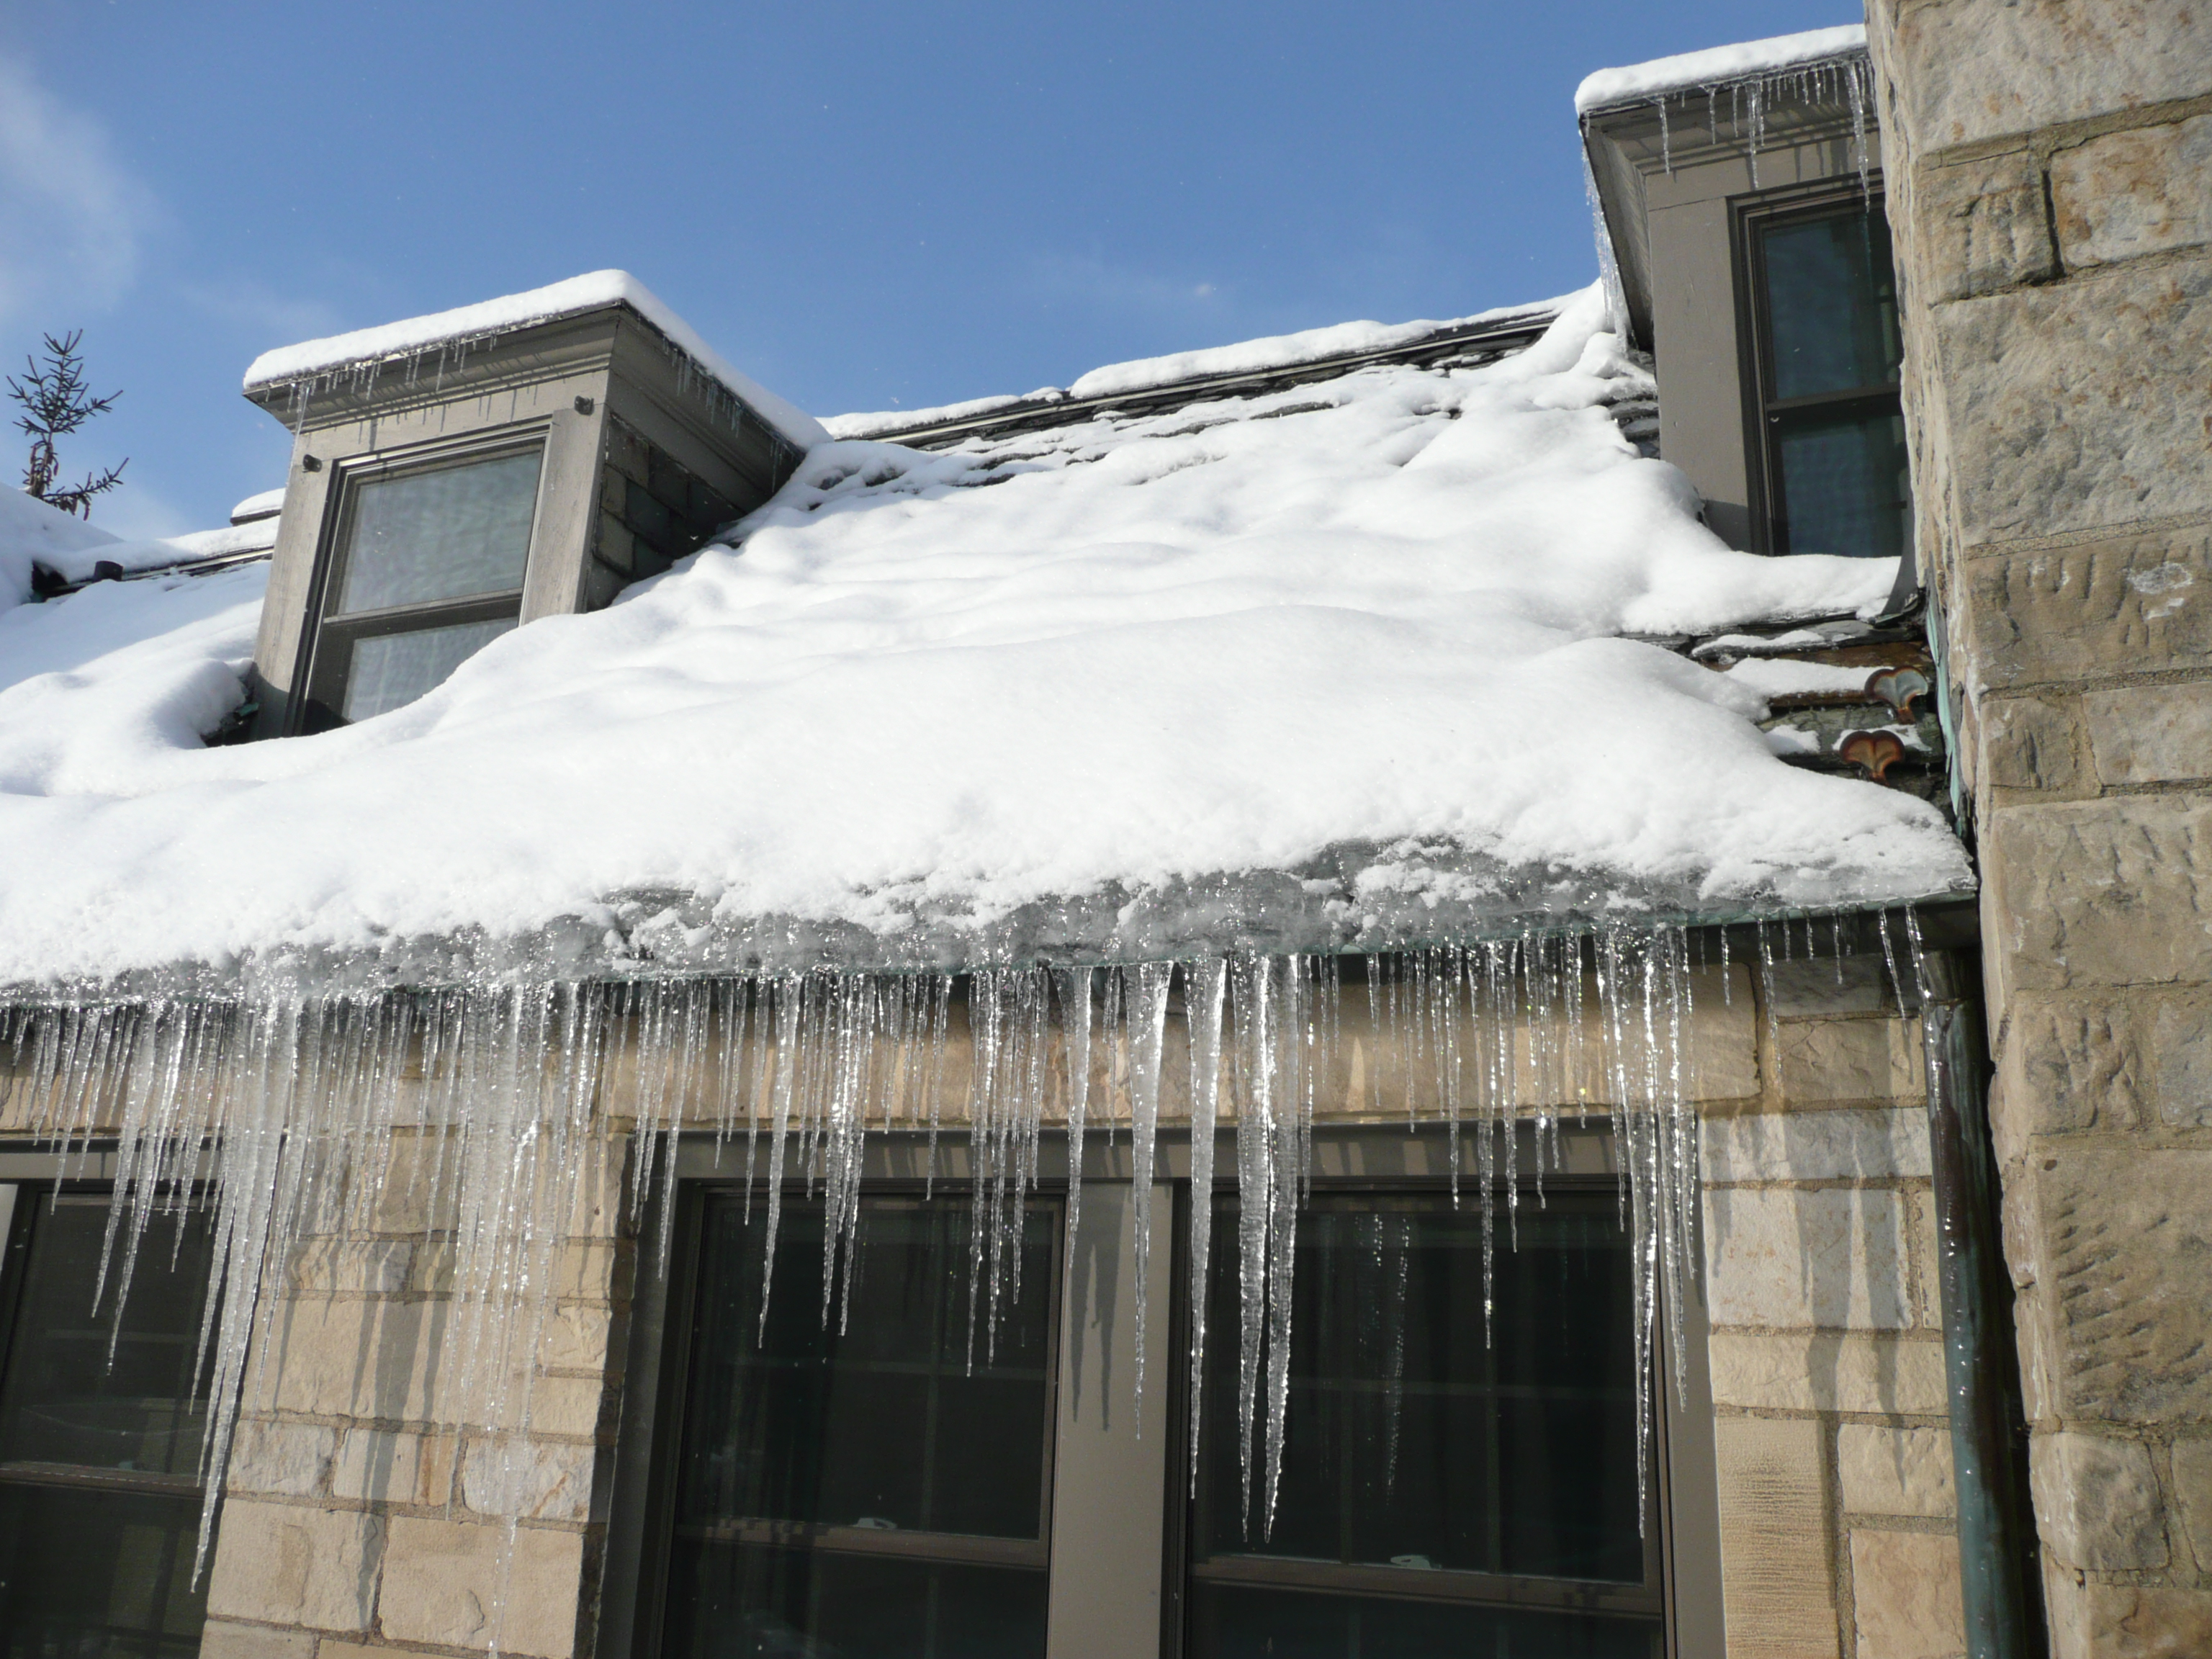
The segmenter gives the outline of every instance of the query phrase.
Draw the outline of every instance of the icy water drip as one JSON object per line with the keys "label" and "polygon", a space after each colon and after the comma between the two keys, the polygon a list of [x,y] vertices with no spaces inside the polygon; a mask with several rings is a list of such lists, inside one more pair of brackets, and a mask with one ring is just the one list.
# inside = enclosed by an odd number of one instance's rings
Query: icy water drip
{"label": "icy water drip", "polygon": [[[1039,1188],[1047,1126],[1066,1131],[1069,1239],[1074,1238],[1085,1139],[1128,1127],[1139,1262],[1160,1244],[1148,1226],[1163,1117],[1190,1125],[1189,1352],[1194,1437],[1205,1364],[1234,1363],[1248,1526],[1269,1530],[1283,1468],[1299,1211],[1311,1187],[1316,1115],[1361,1066],[1368,1105],[1449,1127],[1452,1190],[1512,1239],[1524,1140],[1534,1148],[1532,1202],[1560,1163],[1563,1118],[1609,1122],[1630,1242],[1638,1374],[1653,1376],[1661,1342],[1683,1375],[1680,1309],[1694,1251],[1698,1174],[1692,936],[1678,927],[1618,926],[1369,957],[1243,953],[1098,968],[1012,966],[953,973],[828,970],[614,984],[580,981],[229,1003],[176,1001],[15,1010],[1,1027],[37,1133],[77,1152],[111,1138],[118,1148],[106,1292],[119,1304],[148,1224],[203,1193],[214,1210],[216,1268],[199,1361],[212,1401],[201,1559],[224,1487],[238,1414],[271,1403],[283,1301],[316,1251],[410,1229],[451,1254],[451,1283],[425,1415],[514,1443],[532,1432],[541,1355],[579,1243],[641,1224],[673,1177],[675,1132],[707,1136],[767,1212],[770,1249],[787,1189],[821,1199],[830,1213],[820,1277],[823,1320],[846,1321],[869,1135],[903,1133],[935,1181],[943,1133],[965,1127],[970,1191],[969,1352],[988,1351],[1019,1273],[1024,1207]],[[1234,1249],[1239,1301],[1233,1361],[1209,1356],[1206,1291],[1213,1249]],[[1759,925],[1759,1000],[1771,1021],[1777,954],[1813,953],[1811,921]],[[514,1524],[531,1502],[520,1456],[495,1460],[510,1490],[468,1490],[470,1507]],[[1216,1133],[1233,1130],[1234,1240],[1215,1239]],[[1918,975],[1919,931],[1911,916],[1880,932],[1892,968]],[[1141,1264],[1134,1277],[1137,1329],[1153,1326]],[[645,1248],[666,1249],[669,1202]]]}

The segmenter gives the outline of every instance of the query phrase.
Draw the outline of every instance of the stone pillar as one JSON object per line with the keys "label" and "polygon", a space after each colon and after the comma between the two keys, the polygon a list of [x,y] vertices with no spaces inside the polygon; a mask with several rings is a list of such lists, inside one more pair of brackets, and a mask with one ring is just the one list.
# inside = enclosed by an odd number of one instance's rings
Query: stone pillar
{"label": "stone pillar", "polygon": [[1921,562],[1943,617],[1970,817],[1983,862],[1985,969],[1997,1072],[1990,1112],[2000,1159],[2053,1651],[2059,1656],[2212,1652],[2212,9],[2193,0],[1869,0],[1890,216],[1898,254]]}

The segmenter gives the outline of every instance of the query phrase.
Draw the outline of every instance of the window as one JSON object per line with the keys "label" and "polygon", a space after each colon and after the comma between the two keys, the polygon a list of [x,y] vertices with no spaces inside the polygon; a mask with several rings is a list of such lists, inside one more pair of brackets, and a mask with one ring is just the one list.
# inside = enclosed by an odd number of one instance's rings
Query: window
{"label": "window", "polygon": [[187,1659],[198,1651],[205,1589],[191,1582],[202,1502],[198,1465],[206,1414],[192,1376],[210,1263],[211,1231],[204,1214],[192,1212],[177,1232],[158,1221],[148,1230],[120,1321],[93,1304],[109,1214],[108,1196],[0,1186],[7,1242],[4,1278],[0,1278],[0,1644],[4,1659],[64,1655],[112,1659]]}
{"label": "window", "polygon": [[1782,211],[1757,210],[1745,220],[1749,252],[1759,418],[1754,471],[1763,481],[1771,550],[1867,556],[1901,556],[1911,545],[1910,492],[1899,388],[1901,349],[1888,230],[1880,203],[1853,196],[1848,204]]}
{"label": "window", "polygon": [[1044,1643],[1058,1227],[1056,1206],[1031,1205],[1018,1253],[1008,1252],[994,1333],[988,1308],[969,1305],[969,1206],[964,1200],[884,1195],[863,1199],[849,1293],[831,1306],[823,1284],[823,1206],[786,1201],[765,1321],[760,1306],[768,1228],[764,1202],[710,1191],[695,1208],[696,1248],[688,1310],[672,1302],[671,1322],[688,1352],[669,1358],[682,1380],[677,1422],[665,1431],[676,1453],[665,1516],[659,1641],[641,1650],[668,1656],[815,1655],[868,1659],[1042,1659]]}
{"label": "window", "polygon": [[319,621],[310,635],[304,731],[319,730],[371,717],[413,701],[444,681],[463,660],[517,624],[536,512],[543,446],[536,444],[402,469],[380,461],[347,469],[340,483],[336,531],[321,585]]}
{"label": "window", "polygon": [[[1613,1196],[1554,1192],[1519,1209],[1516,1241],[1492,1239],[1495,1291],[1489,1329],[1483,1320],[1485,1230],[1479,1206],[1452,1206],[1448,1194],[1316,1194],[1299,1219],[1285,1459],[1273,1531],[1244,1504],[1237,1392],[1237,1270],[1233,1249],[1212,1258],[1211,1329],[1230,1336],[1208,1358],[1188,1563],[1188,1659],[1350,1659],[1405,1652],[1650,1659],[1663,1650],[1656,1507],[1640,1510],[1629,1252]],[[1214,1237],[1234,1240],[1236,1203],[1220,1200]]]}

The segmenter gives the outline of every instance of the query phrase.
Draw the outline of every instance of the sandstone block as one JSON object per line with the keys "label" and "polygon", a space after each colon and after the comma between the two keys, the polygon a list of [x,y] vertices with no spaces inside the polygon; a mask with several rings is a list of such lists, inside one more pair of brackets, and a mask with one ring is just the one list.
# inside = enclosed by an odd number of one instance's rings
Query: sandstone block
{"label": "sandstone block", "polygon": [[1978,702],[1983,757],[1990,785],[1996,788],[2069,793],[2078,789],[2082,782],[2079,722],[2075,708],[2070,702],[2031,697],[1984,698]]}
{"label": "sandstone block", "polygon": [[1716,1325],[1896,1329],[1912,1323],[1904,1234],[1905,1214],[1899,1194],[1890,1189],[1720,1188],[1706,1194],[1710,1316]]}
{"label": "sandstone block", "polygon": [[1946,3],[1899,9],[1886,58],[1897,79],[1898,117],[1916,147],[1928,152],[2212,91],[2212,21],[2203,7],[2165,4],[2160,0],[2028,0],[1997,6],[1950,0]]}
{"label": "sandstone block", "polygon": [[2212,804],[2182,796],[2160,795],[1999,809],[1989,815],[1983,842],[1990,903],[2008,975],[2017,990],[2028,991],[2212,981]]}
{"label": "sandstone block", "polygon": [[2152,1020],[2151,1053],[2154,1057],[2158,1117],[2171,1127],[2190,1128],[2212,1127],[2212,1006],[2197,1000],[2169,1000],[2160,1002]]}
{"label": "sandstone block", "polygon": [[332,1492],[341,1498],[404,1505],[443,1506],[451,1499],[454,1449],[453,1437],[355,1428],[345,1432],[332,1471]]}
{"label": "sandstone block", "polygon": [[437,1340],[448,1319],[443,1304],[303,1296],[289,1299],[278,1320],[276,1401],[278,1409],[307,1414],[422,1419],[431,1416]]}
{"label": "sandstone block", "polygon": [[531,1424],[535,1431],[550,1435],[587,1437],[598,1431],[603,1413],[616,1398],[602,1378],[540,1376],[535,1382],[532,1398]]}
{"label": "sandstone block", "polygon": [[[2212,478],[2206,475],[2208,437],[2192,377],[2174,373],[2174,363],[2202,361],[2212,349],[2212,258],[2155,266],[2126,265],[2068,282],[1979,297],[1938,307],[1929,315],[1943,374],[1942,394],[1952,444],[1950,471],[1963,544],[2088,531],[2196,513],[2212,507]],[[2166,590],[2146,597],[2162,617],[2202,605],[2202,595]]]}
{"label": "sandstone block", "polygon": [[2068,1431],[2037,1435],[2031,1443],[2031,1481],[2040,1537],[2057,1559],[2067,1566],[2095,1571],[2129,1571],[2162,1567],[2169,1559],[2161,1501],[2148,1450],[2140,1443]]}
{"label": "sandstone block", "polygon": [[2212,683],[2139,686],[2087,693],[2083,708],[2097,771],[2103,782],[2114,786],[2212,778]]}
{"label": "sandstone block", "polygon": [[1896,1012],[1897,1000],[1887,982],[1887,969],[1879,956],[1854,956],[1826,960],[1777,962],[1767,981],[1777,1017],[1783,1019]]}
{"label": "sandstone block", "polygon": [[1955,1513],[1951,1439],[1948,1429],[1891,1427],[1875,1424],[1845,1423],[1838,1428],[1838,1467],[1844,1510],[1852,1513],[1943,1517]]}
{"label": "sandstone block", "polygon": [[557,1307],[547,1320],[540,1345],[540,1362],[543,1366],[572,1370],[604,1370],[608,1361],[611,1315],[605,1307],[567,1304]]}
{"label": "sandstone block", "polygon": [[1748,1408],[1937,1416],[1948,1411],[1942,1351],[1936,1340],[1871,1333],[1793,1334],[1716,1331],[1709,1337],[1708,1352],[1712,1393],[1716,1404]]}
{"label": "sandstone block", "polygon": [[2212,176],[2212,114],[2105,135],[2052,155],[2050,176],[2052,204],[2065,263],[2072,270],[2212,241],[2212,193],[2205,184]]}
{"label": "sandstone block", "polygon": [[2212,1440],[2178,1440],[2172,1448],[2172,1487],[2179,1516],[2190,1547],[2201,1572],[2212,1566]]}
{"label": "sandstone block", "polygon": [[580,1534],[518,1528],[501,1597],[502,1526],[398,1516],[392,1521],[386,1577],[380,1613],[383,1633],[392,1639],[482,1650],[495,1643],[501,1651],[545,1659],[564,1659],[574,1651],[583,1541]]}
{"label": "sandstone block", "polygon": [[210,1619],[202,1630],[197,1659],[317,1659],[317,1637],[309,1631],[275,1629]]}
{"label": "sandstone block", "polygon": [[1704,1120],[1700,1129],[1703,1178],[1708,1182],[1926,1176],[1929,1172],[1929,1147],[1925,1109],[1914,1107],[1893,1109],[1835,1109],[1815,1111],[1753,1114]]}
{"label": "sandstone block", "polygon": [[1994,1110],[2014,1121],[2004,1125],[2005,1133],[2038,1134],[2080,1130],[2101,1123],[2108,1127],[2132,1127],[2139,1121],[2143,1097],[2142,1060],[2126,1007],[2108,1000],[2021,998],[2010,1012],[1999,1059]]}
{"label": "sandstone block", "polygon": [[2094,1583],[2078,1584],[2071,1571],[2049,1571],[2045,1575],[2046,1604],[2054,1639],[2052,1659],[2198,1659],[2212,1651],[2212,1592]]}
{"label": "sandstone block", "polygon": [[1971,641],[1975,669],[1993,686],[2011,687],[2057,680],[2108,678],[2143,669],[2203,668],[2212,661],[2212,532],[2201,527],[2112,537],[2075,546],[2031,552],[1987,555],[1968,560],[1965,573],[1968,591],[1962,621]]}
{"label": "sandstone block", "polygon": [[288,1284],[296,1289],[362,1294],[394,1293],[406,1289],[414,1246],[397,1240],[320,1237],[308,1242],[295,1252],[288,1267]]}
{"label": "sandstone block", "polygon": [[1714,1423],[1724,1613],[1731,1649],[1780,1656],[1834,1656],[1839,1652],[1839,1630],[1829,1553],[1828,1509],[1820,1423],[1809,1420],[1723,1418]]}
{"label": "sandstone block", "polygon": [[337,1431],[325,1426],[241,1420],[236,1425],[227,1477],[228,1491],[238,1493],[256,1492],[312,1497],[322,1492],[337,1443]]}
{"label": "sandstone block", "polygon": [[552,1442],[514,1437],[473,1438],[463,1465],[463,1500],[466,1507],[478,1514],[582,1522],[590,1516],[597,1449],[590,1444]]}
{"label": "sandstone block", "polygon": [[1798,1021],[1779,1026],[1778,1054],[1780,1092],[1793,1106],[1845,1101],[1915,1099],[1924,1096],[1925,1079],[1917,1023],[1892,1019]]}
{"label": "sandstone block", "polygon": [[2060,1145],[2048,1151],[2033,1169],[2050,1332],[2054,1407],[2062,1417],[2144,1423],[2212,1418],[2212,1344],[2207,1344],[2205,1285],[2212,1281],[2212,1152]]}
{"label": "sandstone block", "polygon": [[2042,173],[2033,154],[2020,149],[1995,156],[1923,166],[1919,174],[1915,204],[1916,222],[1925,239],[1923,254],[1931,280],[1926,299],[1940,302],[1994,291],[2019,283],[2043,281],[2057,272],[2045,210]]}
{"label": "sandstone block", "polygon": [[375,1602],[378,1575],[385,1553],[384,1523],[379,1517],[356,1512],[233,1500],[225,1504],[209,1584],[209,1614],[343,1632],[367,1629]]}
{"label": "sandstone block", "polygon": [[1857,1659],[1953,1659],[1966,1651],[1958,1542],[1954,1536],[1853,1528],[1850,1535]]}

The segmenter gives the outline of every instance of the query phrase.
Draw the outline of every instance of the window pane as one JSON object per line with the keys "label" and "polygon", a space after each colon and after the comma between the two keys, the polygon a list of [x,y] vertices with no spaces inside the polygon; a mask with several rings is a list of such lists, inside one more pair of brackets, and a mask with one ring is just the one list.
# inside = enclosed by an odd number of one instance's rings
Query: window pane
{"label": "window pane", "polygon": [[93,1302],[108,1213],[107,1200],[52,1202],[44,1193],[24,1193],[21,1201],[36,1204],[21,1294],[0,1382],[0,1461],[60,1463],[196,1477],[205,1401],[193,1400],[193,1367],[211,1253],[210,1228],[204,1213],[192,1214],[179,1238],[169,1222],[156,1219],[145,1234],[118,1330],[112,1298],[96,1312]]}
{"label": "window pane", "polygon": [[1656,1624],[1647,1621],[1200,1584],[1193,1589],[1192,1620],[1194,1651],[1211,1659],[1657,1659],[1662,1649]]}
{"label": "window pane", "polygon": [[0,1485],[0,1659],[189,1659],[198,1653],[204,1616],[204,1587],[191,1583],[199,1510],[198,1498],[93,1492],[33,1486]]}
{"label": "window pane", "polygon": [[662,1651],[672,1659],[753,1659],[753,1656],[816,1656],[833,1659],[1042,1659],[1046,1625],[1046,1576],[1042,1571],[933,1564],[804,1549],[711,1546],[678,1552],[672,1565],[671,1607]]}
{"label": "window pane", "polygon": [[[1235,1352],[1216,1346],[1209,1357],[1202,1453],[1207,1476],[1198,1534],[1198,1557],[1254,1555],[1401,1567],[1413,1574],[1439,1569],[1642,1583],[1644,1575],[1637,1480],[1637,1409],[1627,1249],[1610,1200],[1593,1205],[1555,1194],[1542,1210],[1522,1207],[1516,1249],[1499,1220],[1494,1253],[1495,1304],[1489,1340],[1483,1319],[1483,1225],[1479,1210],[1438,1199],[1317,1195],[1299,1223],[1285,1458],[1273,1535],[1243,1518]],[[1237,1332],[1235,1252],[1224,1250],[1215,1263],[1212,1330]],[[1221,1220],[1218,1235],[1234,1238],[1233,1220]]]}
{"label": "window pane", "polygon": [[[1042,1540],[1057,1224],[1048,1206],[1029,1210],[1019,1249],[1006,1260],[994,1340],[986,1306],[969,1306],[969,1206],[959,1200],[864,1200],[850,1296],[825,1322],[822,1268],[825,1214],[819,1203],[783,1206],[765,1326],[760,1304],[767,1231],[764,1205],[717,1197],[704,1215],[677,1483],[666,1626],[669,1653],[1036,1654],[1043,1650],[1044,1575],[1036,1567],[962,1563],[964,1540]],[[891,1534],[930,1559],[891,1559],[866,1546]]]}
{"label": "window pane", "polygon": [[1896,384],[1901,359],[1887,226],[1881,215],[1855,209],[1838,215],[1770,225],[1761,231],[1774,398],[1785,398]]}
{"label": "window pane", "polygon": [[441,684],[465,659],[518,623],[513,617],[360,638],[353,642],[342,713],[345,721],[357,721],[407,704]]}
{"label": "window pane", "polygon": [[536,499],[541,455],[532,452],[361,483],[354,491],[343,557],[343,589],[331,614],[341,615],[515,591],[522,585]]}
{"label": "window pane", "polygon": [[1779,416],[1774,429],[1787,552],[1823,552],[1854,556],[1895,556],[1905,551],[1910,538],[1909,468],[1902,417],[1895,414],[1838,417],[1806,414]]}

